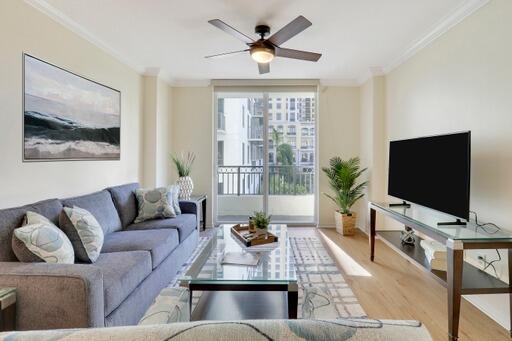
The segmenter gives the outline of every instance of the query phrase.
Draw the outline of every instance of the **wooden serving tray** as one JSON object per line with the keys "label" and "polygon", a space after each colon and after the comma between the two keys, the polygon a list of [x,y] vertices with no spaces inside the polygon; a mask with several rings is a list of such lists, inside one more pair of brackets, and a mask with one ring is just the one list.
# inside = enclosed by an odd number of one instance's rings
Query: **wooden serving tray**
{"label": "wooden serving tray", "polygon": [[254,233],[249,231],[249,225],[243,225],[237,224],[232,227],[231,230],[232,235],[240,241],[247,247],[266,244],[273,243],[278,241],[278,237],[270,232],[264,230],[258,229]]}

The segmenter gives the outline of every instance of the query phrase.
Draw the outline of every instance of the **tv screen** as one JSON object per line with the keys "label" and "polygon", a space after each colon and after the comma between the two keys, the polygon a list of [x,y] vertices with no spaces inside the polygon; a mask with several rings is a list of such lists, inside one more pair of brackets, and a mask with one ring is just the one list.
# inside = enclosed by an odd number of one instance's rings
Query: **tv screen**
{"label": "tv screen", "polygon": [[469,220],[470,174],[470,165],[471,157],[470,146],[471,136],[469,132],[451,134],[394,141],[390,141],[389,163],[388,194],[394,197],[430,208],[464,219]]}

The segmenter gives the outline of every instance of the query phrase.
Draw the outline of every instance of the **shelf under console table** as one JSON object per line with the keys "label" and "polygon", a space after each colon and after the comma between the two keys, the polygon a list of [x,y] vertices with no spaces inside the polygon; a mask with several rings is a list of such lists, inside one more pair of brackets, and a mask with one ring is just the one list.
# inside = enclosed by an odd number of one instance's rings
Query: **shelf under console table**
{"label": "shelf under console table", "polygon": [[[374,262],[375,252],[375,239],[377,235],[383,242],[416,265],[433,275],[448,290],[448,340],[458,340],[461,295],[484,294],[512,294],[512,279],[512,233],[501,231],[491,234],[485,232],[475,224],[470,222],[466,225],[437,226],[436,217],[431,214],[429,210],[418,207],[409,207],[391,206],[385,203],[369,202],[368,207],[368,215],[370,251],[370,259]],[[447,272],[432,270],[423,249],[420,245],[421,236],[415,235],[415,245],[402,244],[400,236],[401,230],[376,230],[376,213],[383,214],[420,233],[447,246]],[[508,249],[508,263],[509,283],[506,283],[464,261],[464,250],[471,249]],[[512,321],[512,299],[511,301],[511,323]]]}

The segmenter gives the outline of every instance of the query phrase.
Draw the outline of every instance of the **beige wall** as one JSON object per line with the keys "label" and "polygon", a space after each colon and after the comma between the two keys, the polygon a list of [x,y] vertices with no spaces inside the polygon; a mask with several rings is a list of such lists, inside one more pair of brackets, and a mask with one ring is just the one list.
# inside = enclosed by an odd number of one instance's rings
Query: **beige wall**
{"label": "beige wall", "polygon": [[[191,175],[194,182],[194,193],[206,193],[209,199],[208,204],[207,224],[210,226],[212,221],[212,191],[214,175],[213,170],[213,114],[212,110],[213,104],[213,96],[211,87],[177,87],[172,89],[172,112],[170,125],[171,127],[171,152],[177,154],[190,151],[196,153],[196,160],[193,166]],[[171,183],[177,179],[176,169],[172,166],[171,173]]]}
{"label": "beige wall", "polygon": [[[494,222],[507,229],[512,229],[510,222],[512,197],[512,66],[512,47],[510,43],[512,28],[512,0],[493,0],[387,76],[386,92],[387,140],[466,130],[472,130],[472,157],[471,208],[479,213],[480,220]],[[484,296],[471,296],[469,299],[505,327],[509,329],[509,295],[488,295]],[[507,278],[506,253],[502,252],[503,259],[497,267],[502,278]],[[496,253],[489,251],[487,259],[496,259]]]}
{"label": "beige wall", "polygon": [[[62,197],[87,193],[112,185],[139,180],[141,151],[141,77],[136,72],[122,64],[96,47],[61,26],[22,1],[12,0],[2,0],[0,4],[0,153],[0,207],[23,204],[51,197]],[[22,54],[25,52],[111,87],[120,90],[122,94],[121,135],[121,161],[42,162],[22,163]]]}
{"label": "beige wall", "polygon": [[157,163],[156,165],[157,155],[157,138],[156,134],[157,128],[157,111],[158,89],[158,79],[154,76],[143,76],[143,119],[142,123],[143,129],[143,137],[142,146],[143,151],[142,160],[142,172],[141,185],[145,187],[155,187],[156,183]]}
{"label": "beige wall", "polygon": [[[320,94],[318,140],[319,164],[320,168],[328,166],[330,157],[339,156],[345,159],[358,156],[360,151],[360,92],[358,87],[330,87],[321,87]],[[319,176],[320,195],[319,202],[319,226],[324,227],[334,227],[334,218],[333,213],[336,207],[322,192],[331,192],[331,191],[326,177],[320,169]],[[356,209],[359,215],[364,214],[361,203],[358,203]]]}
{"label": "beige wall", "polygon": [[[366,209],[369,201],[383,201],[385,197],[384,191],[385,183],[384,177],[385,155],[387,146],[384,142],[385,130],[385,77],[380,76],[371,78],[360,87],[360,150],[361,166],[367,168],[367,171],[363,174],[362,179],[369,181],[366,191],[366,195],[361,200],[359,204],[361,213],[358,219],[358,227],[366,232],[367,218]],[[379,216],[378,224],[381,224]]]}
{"label": "beige wall", "polygon": [[144,96],[143,100],[144,104],[143,125],[144,134],[143,149],[143,167],[142,186],[149,188],[165,186],[169,185],[171,164],[170,163],[170,142],[171,138],[170,133],[170,122],[172,114],[172,88],[165,82],[157,76],[143,76],[144,91]]}

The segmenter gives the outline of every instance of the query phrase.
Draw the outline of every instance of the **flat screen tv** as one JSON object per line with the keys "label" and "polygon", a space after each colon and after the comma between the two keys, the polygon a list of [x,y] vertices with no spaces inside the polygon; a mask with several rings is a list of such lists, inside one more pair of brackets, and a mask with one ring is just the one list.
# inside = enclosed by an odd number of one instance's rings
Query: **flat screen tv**
{"label": "flat screen tv", "polygon": [[456,217],[468,220],[469,216],[470,194],[471,134],[469,131],[459,133],[399,140],[390,142],[389,161],[388,195],[449,214]]}

